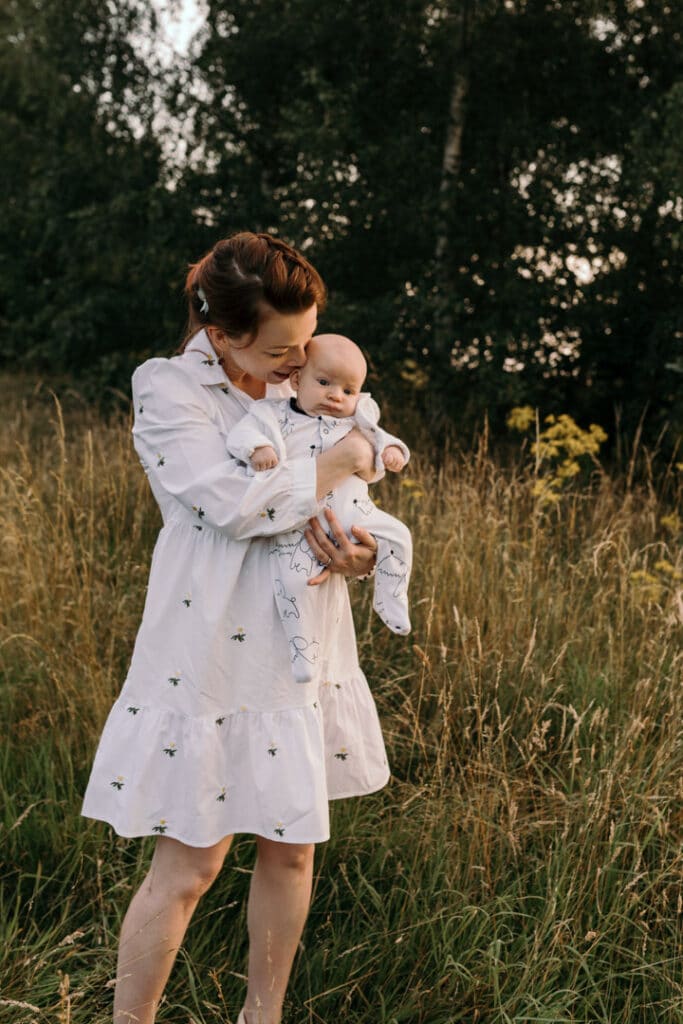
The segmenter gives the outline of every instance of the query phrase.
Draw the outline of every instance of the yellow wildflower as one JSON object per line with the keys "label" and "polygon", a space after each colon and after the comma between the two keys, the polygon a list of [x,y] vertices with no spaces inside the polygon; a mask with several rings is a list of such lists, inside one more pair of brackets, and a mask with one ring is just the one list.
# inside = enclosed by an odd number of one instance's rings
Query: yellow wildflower
{"label": "yellow wildflower", "polygon": [[631,579],[638,589],[639,596],[646,601],[651,602],[658,602],[666,591],[666,589],[655,576],[648,572],[643,570],[638,570],[631,573]]}
{"label": "yellow wildflower", "polygon": [[679,581],[683,579],[683,574],[678,571],[673,564],[666,559],[661,559],[655,563],[654,568],[668,576],[675,581]]}
{"label": "yellow wildflower", "polygon": [[401,486],[405,488],[409,491],[408,497],[414,500],[419,500],[424,497],[424,491],[419,482],[412,478],[408,477],[401,480]]}
{"label": "yellow wildflower", "polygon": [[677,511],[670,514],[662,517],[661,516],[660,522],[662,526],[669,530],[672,534],[676,535],[683,531],[683,521]]}
{"label": "yellow wildflower", "polygon": [[506,424],[509,429],[524,432],[535,423],[536,417],[535,411],[530,405],[512,408],[506,420]]}

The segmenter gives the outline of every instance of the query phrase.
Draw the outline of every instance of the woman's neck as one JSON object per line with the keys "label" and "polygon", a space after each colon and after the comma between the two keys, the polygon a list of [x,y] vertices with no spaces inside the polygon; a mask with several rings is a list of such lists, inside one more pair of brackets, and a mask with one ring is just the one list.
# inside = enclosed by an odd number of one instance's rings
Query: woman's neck
{"label": "woman's neck", "polygon": [[239,373],[233,374],[224,364],[224,369],[229,379],[233,385],[255,399],[260,399],[266,396],[266,383],[255,378],[245,373]]}
{"label": "woman's neck", "polygon": [[266,396],[266,383],[250,375],[234,364],[230,358],[229,350],[219,349],[214,343],[213,347],[219,361],[230,382],[237,388],[256,400]]}

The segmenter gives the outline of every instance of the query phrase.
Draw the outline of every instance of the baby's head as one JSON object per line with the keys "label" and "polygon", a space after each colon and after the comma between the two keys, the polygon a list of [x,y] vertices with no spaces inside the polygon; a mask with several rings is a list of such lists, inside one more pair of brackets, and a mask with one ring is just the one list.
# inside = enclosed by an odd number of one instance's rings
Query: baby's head
{"label": "baby's head", "polygon": [[290,377],[290,384],[297,393],[297,404],[302,411],[310,415],[325,415],[343,418],[354,414],[367,371],[366,361],[357,345],[349,339],[339,335],[327,334],[313,337],[306,348],[307,361],[303,367],[294,371]]}

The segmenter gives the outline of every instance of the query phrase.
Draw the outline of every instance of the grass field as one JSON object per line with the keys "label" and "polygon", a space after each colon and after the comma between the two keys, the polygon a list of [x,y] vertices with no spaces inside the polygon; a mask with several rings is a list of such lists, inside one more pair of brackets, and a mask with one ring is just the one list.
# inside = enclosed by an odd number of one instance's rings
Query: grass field
{"label": "grass field", "polygon": [[[439,470],[418,454],[404,476],[379,485],[379,500],[411,525],[417,550],[411,592],[414,633],[408,638],[393,637],[371,613],[371,586],[352,586],[361,659],[378,703],[393,772],[390,786],[374,796],[332,803],[332,839],[317,849],[313,903],[285,1008],[286,1024],[434,1024],[536,1022],[683,1022],[683,648],[682,466],[673,464],[649,476],[647,452],[637,457],[636,472],[608,475],[597,468],[563,483],[554,502],[539,498],[539,468],[525,451],[500,469],[482,440],[469,454],[454,451]],[[10,1024],[102,1024],[109,1020],[119,924],[151,853],[151,841],[128,841],[78,815],[100,727],[125,674],[140,614],[158,516],[122,420],[105,423],[65,393],[63,417],[43,388],[26,395],[6,380],[0,389],[4,410],[1,456],[0,787],[0,1018]],[[237,838],[221,878],[199,906],[158,1016],[169,1024],[233,1022],[242,1003],[246,954],[245,898],[255,849],[247,836]]]}

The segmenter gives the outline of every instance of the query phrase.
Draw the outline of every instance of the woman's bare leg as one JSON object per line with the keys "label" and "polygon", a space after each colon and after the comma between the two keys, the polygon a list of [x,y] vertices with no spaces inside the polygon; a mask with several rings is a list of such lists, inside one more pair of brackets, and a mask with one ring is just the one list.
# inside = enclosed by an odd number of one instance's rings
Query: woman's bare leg
{"label": "woman's bare leg", "polygon": [[279,1024],[286,990],[294,958],[310,906],[315,846],[311,844],[289,844],[256,837],[258,851],[251,884],[248,905],[249,956],[247,997],[244,1008],[247,1024]]}
{"label": "woman's bare leg", "polygon": [[201,895],[208,890],[219,872],[233,837],[228,835],[216,845],[206,848],[191,847],[169,837],[159,837],[148,874],[132,900],[122,925],[114,1003],[114,1021],[118,1024],[153,1024],[157,1007],[188,924]]}

